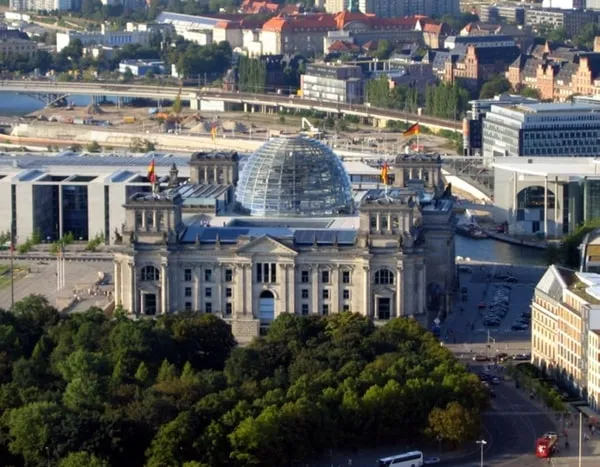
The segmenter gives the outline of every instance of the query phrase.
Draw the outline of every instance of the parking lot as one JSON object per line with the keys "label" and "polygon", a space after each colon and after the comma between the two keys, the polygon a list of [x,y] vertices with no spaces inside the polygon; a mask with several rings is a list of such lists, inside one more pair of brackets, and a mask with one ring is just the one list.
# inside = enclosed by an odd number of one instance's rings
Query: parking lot
{"label": "parking lot", "polygon": [[[528,315],[530,311],[529,307],[535,286],[545,271],[543,267],[516,266],[469,263],[459,266],[460,286],[453,310],[442,325],[442,339],[446,345],[454,347],[457,351],[473,354],[485,349],[486,353],[527,353],[530,347],[530,333]],[[485,347],[489,341],[490,348]]]}

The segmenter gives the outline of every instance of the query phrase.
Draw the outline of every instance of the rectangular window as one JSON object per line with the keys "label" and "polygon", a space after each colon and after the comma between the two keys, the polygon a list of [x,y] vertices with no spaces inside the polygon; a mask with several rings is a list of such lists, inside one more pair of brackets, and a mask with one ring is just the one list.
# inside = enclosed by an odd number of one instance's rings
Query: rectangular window
{"label": "rectangular window", "polygon": [[349,312],[350,310],[350,306],[346,304],[344,304],[343,307],[343,311],[345,312]]}
{"label": "rectangular window", "polygon": [[324,300],[328,300],[329,298],[329,291],[328,289],[324,289],[322,292],[323,301]]}
{"label": "rectangular window", "polygon": [[342,271],[342,282],[345,284],[349,284],[350,282],[350,271]]}
{"label": "rectangular window", "polygon": [[192,288],[190,287],[185,287],[184,293],[185,297],[191,297],[192,295]]}
{"label": "rectangular window", "polygon": [[226,288],[225,291],[225,296],[228,298],[232,297],[232,288]]}
{"label": "rectangular window", "polygon": [[211,302],[207,302],[205,305],[205,312],[208,313],[212,313],[212,304]]}
{"label": "rectangular window", "polygon": [[192,309],[192,303],[190,302],[185,302],[185,310],[187,311],[191,311]]}
{"label": "rectangular window", "polygon": [[302,315],[308,315],[309,313],[309,305],[307,304],[302,304]]}
{"label": "rectangular window", "polygon": [[324,283],[328,284],[330,280],[330,275],[328,270],[324,270],[326,271],[322,271],[322,283]]}
{"label": "rectangular window", "polygon": [[258,283],[262,283],[262,265],[261,263],[257,263],[256,266],[256,280]]}
{"label": "rectangular window", "polygon": [[350,290],[348,289],[344,289],[343,292],[343,299],[346,300],[350,299]]}
{"label": "rectangular window", "polygon": [[309,297],[309,290],[307,289],[302,289],[301,294],[302,299],[308,299]]}
{"label": "rectangular window", "polygon": [[256,281],[259,283],[273,283],[277,282],[276,269],[277,268],[276,263],[256,263]]}
{"label": "rectangular window", "polygon": [[226,303],[225,310],[225,314],[227,315],[231,315],[232,313],[232,304],[230,303]]}
{"label": "rectangular window", "polygon": [[205,297],[209,298],[212,297],[212,288],[208,287],[205,290]]}
{"label": "rectangular window", "polygon": [[184,272],[184,281],[186,282],[190,282],[192,279],[192,270],[190,269],[185,269]]}
{"label": "rectangular window", "polygon": [[309,281],[309,271],[307,270],[302,270],[301,273],[301,283],[308,283]]}
{"label": "rectangular window", "polygon": [[231,269],[226,269],[225,272],[225,282],[232,282],[233,280],[233,270]]}
{"label": "rectangular window", "polygon": [[329,305],[327,304],[323,304],[322,307],[322,312],[323,316],[327,316],[329,312]]}
{"label": "rectangular window", "polygon": [[206,282],[212,282],[212,269],[206,269],[205,271],[204,278]]}

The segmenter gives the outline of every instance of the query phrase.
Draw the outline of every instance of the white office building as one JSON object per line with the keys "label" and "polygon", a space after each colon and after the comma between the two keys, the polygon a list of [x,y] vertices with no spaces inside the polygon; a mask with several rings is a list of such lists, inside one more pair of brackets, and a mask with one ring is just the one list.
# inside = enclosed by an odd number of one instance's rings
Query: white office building
{"label": "white office building", "polygon": [[535,103],[509,106],[492,105],[483,122],[482,138],[483,156],[489,162],[505,157],[532,157],[536,156],[555,157],[591,157],[600,155],[600,106],[581,103]]}
{"label": "white office building", "polygon": [[508,222],[508,233],[518,235],[540,235],[557,238],[573,232],[584,222],[600,218],[600,161],[594,158],[536,157],[513,157],[497,160],[494,164],[494,220],[498,223]]}
{"label": "white office building", "polygon": [[78,39],[82,42],[83,46],[96,45],[100,46],[119,47],[129,44],[148,44],[151,35],[151,31],[108,31],[103,26],[101,32],[80,32],[76,31],[58,32],[56,35],[57,52],[59,52],[70,44],[73,39]]}

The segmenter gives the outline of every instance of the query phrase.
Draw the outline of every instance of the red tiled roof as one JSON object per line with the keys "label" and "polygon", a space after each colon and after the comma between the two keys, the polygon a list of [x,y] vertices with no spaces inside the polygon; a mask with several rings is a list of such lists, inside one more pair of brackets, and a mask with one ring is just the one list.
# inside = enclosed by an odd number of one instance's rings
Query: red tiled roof
{"label": "red tiled roof", "polygon": [[377,50],[378,45],[378,41],[376,40],[372,40],[368,41],[362,45],[362,49],[366,51],[370,51]]}
{"label": "red tiled roof", "polygon": [[443,26],[443,23],[437,23],[429,22],[424,24],[423,28],[423,32],[438,34],[440,34],[442,30]]}
{"label": "red tiled roof", "polygon": [[336,30],[336,24],[332,15],[328,14],[315,14],[313,15],[298,15],[286,17],[279,16],[269,19],[263,26],[263,30],[266,31],[282,32],[284,30],[295,30],[299,29],[312,30]]}
{"label": "red tiled roof", "polygon": [[379,18],[372,14],[356,13],[344,11],[332,15],[323,13],[315,14],[307,14],[286,16],[280,15],[269,20],[263,25],[263,30],[280,32],[284,30],[289,30],[301,28],[308,29],[312,29],[341,30],[347,25],[353,22],[362,22],[368,25],[371,30],[385,30],[414,29],[418,20],[428,19],[427,17],[419,16],[400,18]]}
{"label": "red tiled roof", "polygon": [[342,52],[353,51],[358,50],[358,48],[355,44],[351,44],[344,42],[340,40],[337,40],[332,43],[329,47],[329,52]]}

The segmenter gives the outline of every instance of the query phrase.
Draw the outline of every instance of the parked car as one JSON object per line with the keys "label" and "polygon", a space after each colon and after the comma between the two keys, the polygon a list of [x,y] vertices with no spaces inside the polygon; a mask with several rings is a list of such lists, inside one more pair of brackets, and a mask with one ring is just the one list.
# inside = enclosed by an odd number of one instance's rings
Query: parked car
{"label": "parked car", "polygon": [[473,361],[484,362],[486,362],[490,360],[486,355],[480,354],[478,354],[473,357]]}

